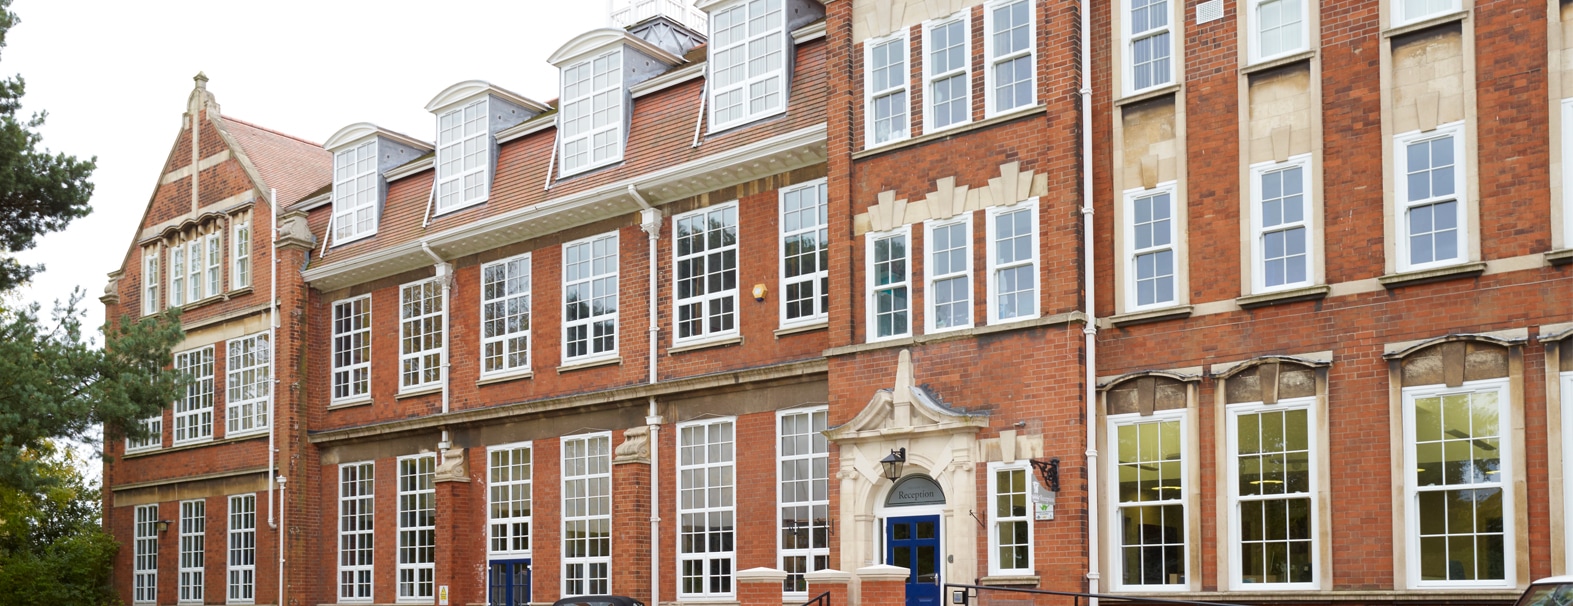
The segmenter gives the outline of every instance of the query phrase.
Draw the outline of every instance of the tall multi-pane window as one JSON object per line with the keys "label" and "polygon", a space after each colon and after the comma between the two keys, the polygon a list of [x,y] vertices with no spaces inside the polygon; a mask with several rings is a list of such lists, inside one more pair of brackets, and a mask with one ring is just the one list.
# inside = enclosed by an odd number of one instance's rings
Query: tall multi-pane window
{"label": "tall multi-pane window", "polygon": [[139,421],[148,432],[147,437],[139,439],[127,438],[126,451],[130,452],[160,448],[162,444],[162,415],[157,415]]}
{"label": "tall multi-pane window", "polygon": [[562,73],[562,113],[560,119],[562,126],[562,174],[569,175],[620,160],[623,156],[623,110],[624,100],[621,49],[616,49],[565,68]]}
{"label": "tall multi-pane window", "polygon": [[684,598],[733,596],[733,574],[735,558],[734,419],[726,418],[685,423],[678,427],[678,505],[679,529],[678,552],[679,596]]}
{"label": "tall multi-pane window", "polygon": [[1282,400],[1274,404],[1249,403],[1228,407],[1228,470],[1233,566],[1230,575],[1232,585],[1242,588],[1313,588],[1317,581],[1313,489],[1315,480],[1311,459],[1312,398]]}
{"label": "tall multi-pane window", "polygon": [[1013,0],[985,5],[986,37],[985,47],[988,59],[986,83],[986,113],[991,116],[1014,109],[1032,105],[1035,101],[1035,44],[1032,3],[1027,0]]}
{"label": "tall multi-pane window", "polygon": [[404,390],[437,384],[442,378],[444,358],[443,327],[444,299],[439,279],[430,279],[401,286],[400,331],[400,389]]}
{"label": "tall multi-pane window", "polygon": [[143,252],[142,296],[142,315],[149,315],[157,312],[159,308],[159,300],[160,270],[159,256],[155,247],[144,247]]}
{"label": "tall multi-pane window", "polygon": [[377,174],[377,144],[375,139],[335,153],[333,185],[333,215],[331,219],[334,233],[334,245],[341,244],[374,234],[377,230],[379,193],[379,180]]}
{"label": "tall multi-pane window", "polygon": [[1251,22],[1251,33],[1254,37],[1249,44],[1255,61],[1269,60],[1306,50],[1306,0],[1255,0],[1249,3],[1249,18]]}
{"label": "tall multi-pane window", "polygon": [[828,316],[828,209],[826,180],[821,180],[781,190],[782,284],[782,304],[781,317],[783,326],[822,323]]}
{"label": "tall multi-pane window", "polygon": [[786,86],[785,56],[788,46],[782,0],[742,0],[728,7],[711,12],[709,72],[710,100],[710,130],[714,132],[785,110]]}
{"label": "tall multi-pane window", "polygon": [[909,228],[905,226],[884,234],[868,234],[867,239],[867,256],[869,287],[867,304],[869,319],[868,323],[869,341],[910,335],[910,281],[908,255],[910,236]]}
{"label": "tall multi-pane window", "polygon": [[233,289],[241,289],[251,285],[251,224],[249,220],[236,222],[232,229],[232,263],[231,276]]}
{"label": "tall multi-pane window", "polygon": [[927,26],[924,35],[925,96],[927,103],[925,131],[931,131],[969,122],[971,118],[969,28],[969,10],[959,14],[954,18]]}
{"label": "tall multi-pane window", "polygon": [[214,378],[214,346],[207,346],[201,348],[175,354],[174,370],[188,374],[191,379],[183,395],[175,400],[173,417],[174,431],[174,443],[179,444],[213,438]]}
{"label": "tall multi-pane window", "polygon": [[374,544],[374,462],[344,463],[339,466],[338,541],[338,597],[341,602],[372,600]]}
{"label": "tall multi-pane window", "polygon": [[1397,157],[1396,193],[1399,218],[1399,266],[1401,271],[1416,270],[1462,262],[1467,256],[1464,192],[1466,183],[1466,168],[1464,164],[1464,127],[1461,121],[1426,132],[1411,132],[1396,137]]}
{"label": "tall multi-pane window", "polygon": [[180,501],[179,538],[178,596],[180,602],[202,603],[204,595],[204,563],[206,523],[205,510],[205,501],[199,500]]}
{"label": "tall multi-pane window", "polygon": [[223,291],[222,284],[222,267],[223,251],[221,233],[215,232],[204,238],[204,245],[207,251],[205,271],[206,291],[208,296],[218,295]]}
{"label": "tall multi-pane window", "polygon": [[1029,575],[1036,574],[1033,567],[1031,511],[1029,493],[1032,477],[1027,465],[1018,463],[989,463],[988,496],[992,501],[992,524],[989,530],[990,553],[989,562],[989,574],[994,575]]}
{"label": "tall multi-pane window", "polygon": [[1187,535],[1185,493],[1183,411],[1161,411],[1145,417],[1135,414],[1110,416],[1110,442],[1115,445],[1116,459],[1112,468],[1116,511],[1114,518],[1116,572],[1114,582],[1115,589],[1188,588],[1186,545]]}
{"label": "tall multi-pane window", "polygon": [[438,131],[436,212],[442,213],[485,201],[488,194],[488,180],[490,149],[488,122],[488,101],[483,98],[444,113],[438,117]]}
{"label": "tall multi-pane window", "polygon": [[488,473],[490,548],[491,554],[528,554],[531,550],[532,494],[532,447],[528,444],[488,447]]}
{"label": "tall multi-pane window", "polygon": [[170,261],[168,271],[170,283],[168,298],[169,307],[180,307],[186,302],[186,288],[185,290],[187,268],[186,261],[186,248],[183,244],[170,247]]}
{"label": "tall multi-pane window", "polygon": [[434,484],[435,456],[427,454],[398,458],[398,494],[397,596],[400,601],[429,601],[434,595],[435,489]]}
{"label": "tall multi-pane window", "polygon": [[676,343],[735,333],[737,329],[737,250],[738,204],[733,202],[674,216],[674,262]]}
{"label": "tall multi-pane window", "polygon": [[926,223],[925,239],[928,255],[926,271],[927,333],[972,327],[971,264],[971,213],[966,213],[955,219]]}
{"label": "tall multi-pane window", "polygon": [[616,231],[564,245],[564,362],[586,361],[613,356],[617,353],[618,287],[618,236]]}
{"label": "tall multi-pane window", "polygon": [[784,593],[806,595],[808,588],[804,574],[828,568],[829,549],[828,544],[829,521],[828,478],[828,441],[822,433],[827,427],[827,409],[821,408],[785,411],[778,414],[779,447],[777,452],[780,468],[778,481],[780,517],[780,569],[788,572],[783,589]]}
{"label": "tall multi-pane window", "polygon": [[1310,197],[1307,190],[1310,157],[1306,156],[1281,163],[1272,163],[1253,168],[1252,174],[1256,206],[1252,214],[1254,269],[1254,285],[1257,291],[1268,291],[1307,285],[1311,282],[1310,241]]}
{"label": "tall multi-pane window", "polygon": [[1512,586],[1516,581],[1512,492],[1513,444],[1509,441],[1511,422],[1507,379],[1469,381],[1454,389],[1440,385],[1404,389],[1405,487],[1409,581],[1416,587]]}
{"label": "tall multi-pane window", "polygon": [[333,324],[332,345],[333,349],[332,400],[341,401],[369,396],[371,326],[370,321],[371,299],[370,294],[337,302],[333,306]]}
{"label": "tall multi-pane window", "polygon": [[610,593],[611,543],[611,457],[610,434],[602,433],[564,438],[562,442],[562,475],[563,479],[562,534],[563,596],[602,595]]}
{"label": "tall multi-pane window", "polygon": [[227,602],[232,603],[251,603],[255,598],[256,532],[256,509],[255,494],[229,496],[227,551]]}
{"label": "tall multi-pane window", "polygon": [[158,544],[157,523],[159,519],[157,504],[136,506],[134,526],[133,599],[134,603],[153,603],[157,601],[157,587],[158,565],[157,560]]}
{"label": "tall multi-pane window", "polygon": [[1037,226],[1038,204],[1036,198],[1013,205],[992,207],[986,212],[988,251],[988,309],[990,322],[1002,322],[1037,317],[1038,313],[1037,275],[1039,259]]}
{"label": "tall multi-pane window", "polygon": [[227,382],[226,411],[227,435],[238,434],[263,429],[269,426],[269,398],[272,381],[271,373],[269,333],[265,332],[226,341],[227,362],[226,367]]}
{"label": "tall multi-pane window", "polygon": [[1126,281],[1129,306],[1134,309],[1162,306],[1176,303],[1176,262],[1172,190],[1160,190],[1155,193],[1137,192],[1127,195],[1127,255]]}
{"label": "tall multi-pane window", "polygon": [[1142,91],[1169,84],[1174,81],[1172,55],[1173,49],[1170,0],[1124,0],[1126,7],[1124,26],[1126,30],[1126,62],[1129,67],[1125,79],[1128,94]]}
{"label": "tall multi-pane window", "polygon": [[204,275],[206,266],[205,255],[205,247],[200,237],[187,242],[185,246],[188,272],[186,282],[188,287],[186,298],[188,304],[197,302],[207,297],[206,282]]}
{"label": "tall multi-pane window", "polygon": [[866,148],[906,138],[909,134],[908,105],[907,35],[905,29],[886,39],[865,41],[866,107],[865,111],[866,133]]}
{"label": "tall multi-pane window", "polygon": [[530,369],[531,308],[531,256],[526,254],[483,265],[482,269],[481,308],[482,346],[482,375]]}

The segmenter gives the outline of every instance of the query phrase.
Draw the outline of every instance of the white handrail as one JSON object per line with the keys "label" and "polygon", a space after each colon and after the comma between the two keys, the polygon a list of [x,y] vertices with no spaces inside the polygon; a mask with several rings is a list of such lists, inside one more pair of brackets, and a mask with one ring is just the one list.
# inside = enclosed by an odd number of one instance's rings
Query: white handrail
{"label": "white handrail", "polygon": [[679,0],[629,0],[622,8],[611,11],[610,17],[613,27],[625,28],[656,16],[665,16],[701,34],[707,33],[707,16],[702,12],[692,7],[690,3]]}

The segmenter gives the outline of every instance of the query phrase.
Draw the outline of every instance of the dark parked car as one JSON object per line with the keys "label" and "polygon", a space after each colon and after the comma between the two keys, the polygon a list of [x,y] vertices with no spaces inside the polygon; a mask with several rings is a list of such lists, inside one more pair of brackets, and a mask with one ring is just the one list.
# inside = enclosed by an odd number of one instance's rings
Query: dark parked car
{"label": "dark parked car", "polygon": [[564,598],[554,602],[553,606],[645,606],[643,602],[636,599],[624,596],[580,596]]}
{"label": "dark parked car", "polygon": [[1573,605],[1573,576],[1556,576],[1538,580],[1531,584],[1521,596],[1515,606],[1568,606]]}

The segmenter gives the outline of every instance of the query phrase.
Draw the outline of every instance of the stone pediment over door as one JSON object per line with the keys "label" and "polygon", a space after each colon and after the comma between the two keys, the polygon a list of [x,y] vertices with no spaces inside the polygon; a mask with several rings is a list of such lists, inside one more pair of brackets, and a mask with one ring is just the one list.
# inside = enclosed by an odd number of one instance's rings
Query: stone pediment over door
{"label": "stone pediment over door", "polygon": [[910,438],[933,434],[944,434],[960,432],[974,433],[989,426],[987,414],[957,410],[946,405],[922,387],[913,385],[913,373],[909,351],[900,352],[895,384],[892,388],[878,390],[862,411],[847,423],[824,432],[831,441],[846,442]]}

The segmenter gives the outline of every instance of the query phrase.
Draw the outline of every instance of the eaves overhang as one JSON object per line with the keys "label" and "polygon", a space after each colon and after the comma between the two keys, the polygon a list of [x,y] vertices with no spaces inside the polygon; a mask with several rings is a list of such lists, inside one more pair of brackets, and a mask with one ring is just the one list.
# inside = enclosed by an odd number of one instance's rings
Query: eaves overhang
{"label": "eaves overhang", "polygon": [[827,161],[826,126],[822,123],[779,136],[670,167],[543,202],[425,236],[425,237],[306,270],[302,276],[314,288],[327,292],[431,265],[431,259],[423,249],[423,242],[444,259],[452,259],[638,211],[642,206],[630,191],[631,186],[650,203],[658,205]]}

